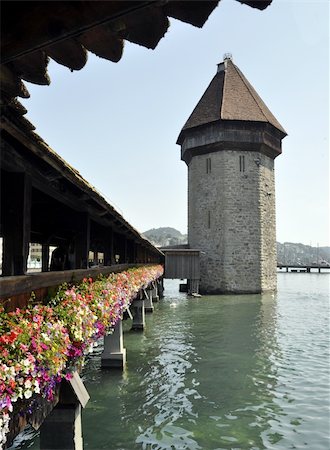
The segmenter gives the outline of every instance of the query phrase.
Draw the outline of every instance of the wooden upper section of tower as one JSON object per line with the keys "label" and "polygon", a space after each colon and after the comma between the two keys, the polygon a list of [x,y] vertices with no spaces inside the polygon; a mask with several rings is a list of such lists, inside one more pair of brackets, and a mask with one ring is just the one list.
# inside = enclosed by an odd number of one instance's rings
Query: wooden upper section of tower
{"label": "wooden upper section of tower", "polygon": [[[272,147],[275,152],[274,157],[281,153],[280,142],[287,134],[284,129],[237,66],[232,61],[231,56],[227,56],[222,63],[218,64],[217,72],[182,129],[176,143],[183,146],[183,159],[186,160],[184,153],[187,147],[187,136],[190,141],[188,148],[205,147],[205,139],[202,144],[200,139],[195,139],[204,131],[207,135],[210,130],[222,130],[222,134],[218,134],[218,143],[224,141],[233,146],[235,142],[234,130],[244,131],[245,137],[236,133],[237,144],[242,143],[247,144],[247,132],[254,133],[267,132],[269,137],[272,133],[279,142]],[[207,142],[205,150],[210,150],[211,142]],[[244,146],[240,149],[251,149],[251,146]],[[194,135],[194,143],[190,140]],[[231,137],[227,136],[230,129]],[[213,144],[217,141],[213,138]]]}

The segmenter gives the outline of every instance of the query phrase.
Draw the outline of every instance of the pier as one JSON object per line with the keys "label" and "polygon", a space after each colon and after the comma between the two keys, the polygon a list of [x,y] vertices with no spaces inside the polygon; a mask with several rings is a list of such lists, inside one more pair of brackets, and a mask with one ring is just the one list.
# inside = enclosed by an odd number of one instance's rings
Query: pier
{"label": "pier", "polygon": [[281,264],[277,264],[277,267],[278,271],[283,271],[283,269],[288,273],[312,273],[316,271],[321,274],[321,271],[325,271],[327,274],[330,270],[330,265],[326,265],[308,264],[307,265],[303,264],[291,265]]}
{"label": "pier", "polygon": [[184,245],[183,246],[167,247],[161,247],[160,249],[165,256],[165,264],[164,279],[176,279],[187,280],[187,284],[183,283],[179,285],[182,292],[186,292],[190,295],[199,293],[200,271],[200,249],[191,249]]}

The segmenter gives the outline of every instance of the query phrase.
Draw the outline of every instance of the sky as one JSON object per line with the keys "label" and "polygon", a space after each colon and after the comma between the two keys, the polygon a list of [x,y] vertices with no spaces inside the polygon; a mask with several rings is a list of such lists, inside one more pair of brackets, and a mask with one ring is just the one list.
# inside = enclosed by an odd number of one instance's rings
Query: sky
{"label": "sky", "polygon": [[116,64],[89,54],[87,65],[80,71],[72,71],[53,62],[49,66],[51,86],[37,86],[26,82],[32,98],[21,101],[28,110],[27,118],[36,126],[36,132],[62,157],[74,167],[140,232],[164,226],[174,227],[183,233],[187,233],[187,167],[180,159],[180,148],[176,143],[179,132],[216,72],[217,63],[222,62],[224,54],[230,52],[235,62],[288,133],[282,144],[282,154],[275,159],[277,235],[278,242],[299,242],[309,245],[329,246],[329,0],[276,0],[263,12],[231,0],[222,0],[201,30],[171,18],[170,29],[154,51],[126,42],[122,60]]}

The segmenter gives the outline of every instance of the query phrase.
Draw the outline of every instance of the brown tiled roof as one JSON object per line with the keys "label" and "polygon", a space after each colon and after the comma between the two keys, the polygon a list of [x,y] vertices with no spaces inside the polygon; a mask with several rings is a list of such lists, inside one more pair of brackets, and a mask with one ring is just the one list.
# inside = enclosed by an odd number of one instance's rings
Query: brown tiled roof
{"label": "brown tiled roof", "polygon": [[[286,132],[242,73],[233,63],[231,59],[226,59],[223,63],[219,64],[219,69],[184,126],[182,132],[198,126],[221,120],[261,122],[269,123],[286,135]],[[181,133],[180,135],[178,141],[181,141]]]}

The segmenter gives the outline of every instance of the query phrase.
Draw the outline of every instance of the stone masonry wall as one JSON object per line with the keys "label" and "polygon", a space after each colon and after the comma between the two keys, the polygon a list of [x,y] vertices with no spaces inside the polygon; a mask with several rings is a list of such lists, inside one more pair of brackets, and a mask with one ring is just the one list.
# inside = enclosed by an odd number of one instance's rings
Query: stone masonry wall
{"label": "stone masonry wall", "polygon": [[[188,236],[190,248],[201,248],[201,292],[214,293],[228,292],[235,293],[259,292],[263,290],[274,289],[276,282],[275,215],[273,160],[257,152],[227,150],[192,157],[188,170]],[[207,174],[207,158],[211,159],[211,170]],[[240,160],[240,156],[244,156],[244,172]]]}
{"label": "stone masonry wall", "polygon": [[262,291],[272,291],[276,290],[277,284],[277,275],[276,277],[277,265],[276,236],[276,223],[275,200],[275,188],[274,165],[274,160],[263,155],[261,155],[259,186],[260,215],[261,231],[261,285]]}

